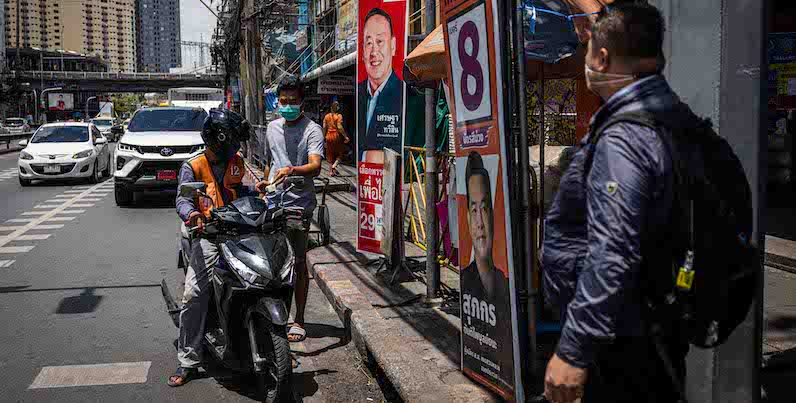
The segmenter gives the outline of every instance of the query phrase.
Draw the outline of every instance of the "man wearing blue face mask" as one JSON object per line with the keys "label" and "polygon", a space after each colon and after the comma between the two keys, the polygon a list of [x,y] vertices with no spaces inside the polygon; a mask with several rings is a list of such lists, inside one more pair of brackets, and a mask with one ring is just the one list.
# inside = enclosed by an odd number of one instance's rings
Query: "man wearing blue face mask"
{"label": "man wearing blue face mask", "polygon": [[[207,148],[206,151],[186,161],[179,173],[179,184],[194,182],[203,182],[207,184],[206,193],[210,198],[200,198],[196,203],[193,198],[178,196],[176,200],[177,213],[183,222],[202,231],[211,209],[221,207],[249,193],[242,183],[245,170],[243,159],[238,154],[242,143],[250,139],[250,124],[238,114],[228,110],[213,108],[205,120],[201,134]],[[202,339],[204,334],[205,320],[208,303],[209,280],[211,271],[218,261],[219,253],[216,244],[206,239],[202,238],[192,241],[191,259],[186,272],[178,342],[178,356],[179,366],[175,372],[168,380],[168,386],[182,386],[196,376],[201,363]]]}
{"label": "man wearing blue face mask", "polygon": [[303,114],[302,108],[304,97],[303,84],[295,77],[289,77],[282,80],[277,89],[280,113],[283,117],[269,123],[265,137],[265,154],[266,166],[263,173],[266,179],[256,184],[256,189],[262,193],[266,193],[266,188],[270,185],[279,186],[287,176],[305,176],[304,186],[286,192],[280,188],[272,197],[282,201],[284,207],[296,206],[304,209],[305,224],[304,231],[291,230],[288,234],[294,248],[296,257],[295,269],[297,274],[295,291],[296,311],[294,322],[287,333],[290,342],[301,342],[307,337],[304,328],[304,315],[309,285],[309,280],[306,264],[306,250],[309,226],[309,220],[316,205],[314,185],[312,178],[319,175],[324,152],[325,140],[321,127]]}

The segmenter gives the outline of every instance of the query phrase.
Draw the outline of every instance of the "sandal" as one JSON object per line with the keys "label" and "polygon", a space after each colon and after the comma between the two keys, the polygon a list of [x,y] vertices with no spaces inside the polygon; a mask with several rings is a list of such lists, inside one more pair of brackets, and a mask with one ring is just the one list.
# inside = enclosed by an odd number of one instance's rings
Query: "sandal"
{"label": "sandal", "polygon": [[172,387],[176,387],[183,386],[198,375],[198,369],[196,368],[178,367],[173,375],[169,377],[167,384]]}
{"label": "sandal", "polygon": [[293,324],[290,328],[287,335],[289,342],[303,342],[306,338],[306,330],[299,325]]}

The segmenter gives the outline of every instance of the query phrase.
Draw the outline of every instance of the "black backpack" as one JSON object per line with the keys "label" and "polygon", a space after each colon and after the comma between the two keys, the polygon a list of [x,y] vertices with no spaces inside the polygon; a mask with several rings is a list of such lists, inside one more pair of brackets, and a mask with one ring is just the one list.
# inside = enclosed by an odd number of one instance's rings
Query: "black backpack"
{"label": "black backpack", "polygon": [[[751,239],[753,227],[752,194],[743,167],[729,144],[714,131],[710,121],[697,116],[682,102],[671,116],[678,117],[664,122],[649,112],[624,113],[610,118],[591,134],[589,141],[592,146],[585,162],[584,175],[588,175],[592,163],[594,148],[606,128],[618,122],[628,122],[653,128],[671,155],[674,169],[674,198],[671,229],[656,231],[657,239],[646,239],[644,274],[647,283],[644,290],[654,327],[676,322],[683,339],[698,347],[709,348],[721,345],[746,317],[757,291],[762,269],[760,252]],[[653,247],[658,264],[647,261]]]}

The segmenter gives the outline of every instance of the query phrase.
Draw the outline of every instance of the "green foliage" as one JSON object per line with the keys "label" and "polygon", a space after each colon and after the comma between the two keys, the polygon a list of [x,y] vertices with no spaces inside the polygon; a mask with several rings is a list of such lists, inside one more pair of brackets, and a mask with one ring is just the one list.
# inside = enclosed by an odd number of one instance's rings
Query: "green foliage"
{"label": "green foliage", "polygon": [[111,101],[114,105],[114,111],[119,117],[125,113],[131,113],[135,111],[140,103],[140,96],[136,94],[122,94],[111,97]]}
{"label": "green foliage", "polygon": [[[555,145],[571,146],[576,144],[576,135],[575,124],[576,120],[575,91],[575,80],[565,79],[547,80],[544,84],[544,97],[545,109],[544,118],[546,137],[546,144]],[[541,118],[541,103],[540,96],[542,87],[540,81],[529,81],[527,87],[527,94],[528,106],[526,110],[529,129],[529,144],[534,145],[539,144],[539,137]]]}

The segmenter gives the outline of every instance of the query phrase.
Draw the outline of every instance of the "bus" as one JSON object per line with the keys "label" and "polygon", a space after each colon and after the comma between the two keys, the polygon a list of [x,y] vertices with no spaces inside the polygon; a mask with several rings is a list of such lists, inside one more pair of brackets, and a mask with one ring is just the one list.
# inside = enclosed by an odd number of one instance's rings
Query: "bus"
{"label": "bus", "polygon": [[168,106],[175,106],[200,107],[208,111],[212,108],[218,108],[222,107],[225,100],[223,89],[217,88],[186,87],[184,88],[173,88],[168,90]]}

